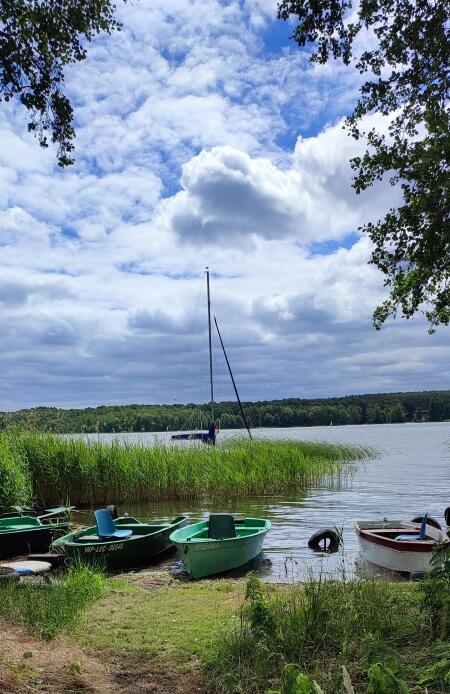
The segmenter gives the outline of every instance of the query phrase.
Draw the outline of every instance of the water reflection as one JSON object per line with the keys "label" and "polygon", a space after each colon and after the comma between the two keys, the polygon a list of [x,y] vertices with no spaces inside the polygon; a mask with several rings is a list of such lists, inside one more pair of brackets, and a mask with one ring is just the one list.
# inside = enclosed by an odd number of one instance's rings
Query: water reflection
{"label": "water reflection", "polygon": [[[193,521],[205,518],[209,512],[225,511],[246,516],[261,516],[271,519],[272,529],[265,539],[264,554],[253,567],[264,580],[277,581],[300,580],[310,575],[316,576],[321,573],[331,576],[366,576],[385,577],[385,571],[360,562],[357,540],[353,527],[355,520],[389,517],[409,519],[426,511],[443,523],[443,510],[450,505],[450,423],[424,423],[395,425],[371,425],[257,430],[254,435],[275,439],[315,440],[371,446],[379,452],[378,457],[356,466],[349,464],[346,477],[337,481],[326,480],[306,492],[295,492],[242,499],[198,500],[190,501],[165,500],[143,504],[122,504],[120,510],[139,517],[166,520],[180,514],[189,515]],[[337,554],[325,555],[312,552],[307,545],[309,537],[318,530],[327,527],[343,529],[344,549]],[[170,434],[105,434],[91,437],[109,442],[116,439],[153,446],[156,441],[170,441]],[[164,564],[176,573],[183,569],[175,554],[164,559]],[[237,432],[222,432],[221,436],[235,436]],[[90,523],[91,514],[82,517]]]}

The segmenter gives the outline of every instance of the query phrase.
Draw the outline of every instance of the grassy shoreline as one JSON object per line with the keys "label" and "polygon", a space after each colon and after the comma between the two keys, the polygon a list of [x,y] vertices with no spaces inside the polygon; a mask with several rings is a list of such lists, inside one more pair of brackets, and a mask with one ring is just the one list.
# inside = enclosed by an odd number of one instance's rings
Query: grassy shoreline
{"label": "grassy shoreline", "polygon": [[[211,688],[217,694],[232,694],[239,692],[250,694],[298,694],[357,692],[372,694],[444,694],[450,691],[450,560],[445,569],[419,583],[394,583],[353,579],[348,581],[322,580],[274,588],[251,577],[246,586],[246,599],[239,623],[225,633],[212,657],[207,658]],[[343,667],[349,679],[347,687]]]}
{"label": "grassy shoreline", "polygon": [[262,439],[254,441],[234,440],[215,447],[205,446],[146,446],[115,442],[110,444],[63,438],[46,433],[9,432],[0,434],[0,506],[34,502],[47,506],[67,502],[80,505],[101,504],[106,502],[139,501],[169,498],[193,498],[201,496],[247,496],[291,489],[304,489],[325,477],[339,477],[345,461],[364,459],[370,457],[371,451],[365,447],[314,442],[272,441]]}
{"label": "grassy shoreline", "polygon": [[[150,584],[145,574],[109,579],[99,598],[88,606],[83,617],[70,632],[60,632],[51,642],[55,653],[69,654],[56,676],[59,682],[72,677],[72,687],[53,688],[51,692],[85,691],[74,686],[88,673],[93,661],[102,664],[103,670],[92,692],[96,694],[157,691],[166,694],[272,694],[280,692],[280,680],[286,664],[303,673],[305,680],[317,681],[322,689],[304,688],[285,690],[287,694],[310,694],[317,691],[334,694],[350,691],[343,686],[342,665],[348,670],[356,693],[363,694],[445,694],[450,691],[449,605],[448,574],[424,583],[386,583],[355,580],[346,582],[320,581],[285,586],[263,585],[251,577],[247,583],[223,579],[198,582]],[[0,690],[3,677],[15,675],[19,664],[4,662],[0,656]],[[32,691],[24,686],[34,675],[25,670],[16,681],[15,693]],[[44,668],[39,677],[45,682],[56,674]],[[27,647],[33,654],[38,653],[40,643],[36,640]],[[3,630],[5,639],[15,626],[7,624]],[[38,658],[27,663],[39,668]],[[82,654],[73,662],[75,651]]]}
{"label": "grassy shoreline", "polygon": [[[251,578],[246,587],[246,597],[239,622],[225,631],[215,652],[206,656],[206,664],[211,690],[218,694],[233,694],[238,691],[253,694],[311,694],[321,691],[327,694],[340,694],[345,691],[372,694],[442,694],[450,692],[450,660],[449,575],[420,583],[395,583],[357,580],[342,581],[322,580],[274,588]],[[283,687],[283,678],[291,679],[300,673],[300,684]],[[353,689],[344,685],[343,666],[349,675]]]}

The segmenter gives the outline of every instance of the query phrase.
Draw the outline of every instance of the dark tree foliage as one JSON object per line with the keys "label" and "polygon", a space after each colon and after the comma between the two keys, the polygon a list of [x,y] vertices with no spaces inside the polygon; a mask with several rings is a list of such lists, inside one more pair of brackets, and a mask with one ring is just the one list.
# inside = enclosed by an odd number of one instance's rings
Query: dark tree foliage
{"label": "dark tree foliage", "polygon": [[[394,423],[434,421],[450,421],[450,391],[438,391],[357,395],[338,398],[318,399],[291,399],[243,403],[250,427],[330,426],[329,425]],[[144,405],[134,404],[119,406],[101,406],[96,408],[74,409],[60,409],[49,407],[41,407],[13,412],[0,412],[0,430],[15,428],[63,433],[88,432],[152,432],[207,429],[210,422],[210,404]],[[236,402],[215,402],[215,415],[222,429],[243,429],[243,422]]]}
{"label": "dark tree foliage", "polygon": [[30,119],[28,129],[36,134],[41,147],[48,147],[48,137],[57,147],[59,165],[63,167],[73,163],[72,153],[74,149],[73,109],[64,91],[64,69],[66,65],[84,60],[86,56],[86,44],[97,34],[104,32],[109,33],[120,28],[120,24],[114,19],[115,4],[107,0],[16,0],[0,0],[0,100],[8,101],[16,97],[28,111]]}
{"label": "dark tree foliage", "polygon": [[[352,158],[351,165],[356,173],[353,185],[358,194],[388,173],[392,186],[401,185],[403,203],[376,223],[368,223],[362,229],[368,233],[374,244],[371,260],[385,275],[385,286],[390,289],[389,298],[374,311],[374,325],[378,330],[388,317],[399,312],[408,319],[422,309],[428,318],[431,333],[439,323],[448,325],[450,318],[450,189],[449,167],[450,157],[450,75],[449,68],[450,46],[450,2],[446,0],[360,0],[359,4],[350,0],[280,0],[278,17],[285,20],[293,16],[298,22],[292,36],[300,47],[315,44],[310,61],[323,64],[333,59],[341,60],[365,76],[353,114],[347,118],[346,126],[355,140],[366,136],[369,147],[363,156]],[[390,116],[391,123],[388,137],[374,129],[363,133],[361,120],[364,116],[375,112]],[[374,38],[373,48],[355,52],[355,38],[368,29]]]}

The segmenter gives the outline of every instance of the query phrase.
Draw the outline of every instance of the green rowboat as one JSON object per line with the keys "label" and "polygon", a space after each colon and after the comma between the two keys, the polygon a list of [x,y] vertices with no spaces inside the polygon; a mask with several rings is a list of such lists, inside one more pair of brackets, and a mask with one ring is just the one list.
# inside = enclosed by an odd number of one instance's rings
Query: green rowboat
{"label": "green rowboat", "polygon": [[176,547],[187,571],[192,578],[196,579],[225,572],[242,566],[256,557],[260,554],[265,536],[271,527],[270,521],[256,518],[247,518],[238,521],[228,514],[211,514],[208,520],[193,524],[175,531],[171,534],[170,539]]}
{"label": "green rowboat", "polygon": [[113,538],[98,537],[96,525],[76,531],[59,538],[52,543],[51,551],[64,553],[69,559],[92,563],[102,566],[108,569],[118,569],[143,566],[151,562],[153,558],[173,546],[172,542],[169,538],[173,531],[184,526],[187,522],[187,517],[180,516],[167,523],[158,524],[140,521],[132,517],[121,517],[114,520],[114,526],[119,530],[131,530],[129,537],[121,538]]}
{"label": "green rowboat", "polygon": [[51,519],[44,516],[39,517],[26,515],[0,518],[0,557],[2,558],[37,552],[47,552],[53,539],[68,532],[70,525],[70,512]]}

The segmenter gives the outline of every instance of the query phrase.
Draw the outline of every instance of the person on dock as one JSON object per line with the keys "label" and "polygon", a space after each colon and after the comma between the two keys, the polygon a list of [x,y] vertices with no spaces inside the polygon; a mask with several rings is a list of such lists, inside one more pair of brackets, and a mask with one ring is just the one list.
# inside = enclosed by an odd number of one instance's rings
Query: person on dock
{"label": "person on dock", "polygon": [[218,425],[213,421],[210,425],[207,433],[203,435],[203,442],[211,445],[215,445],[216,443],[216,436],[219,429]]}

